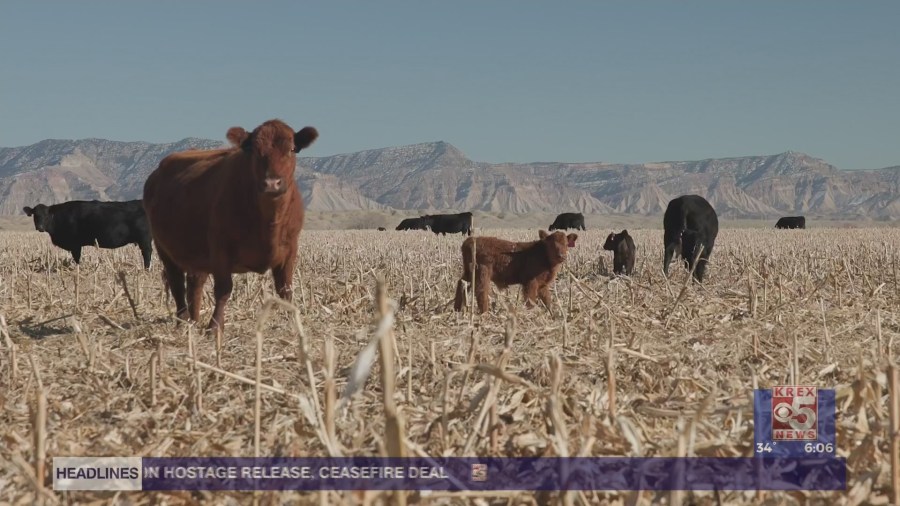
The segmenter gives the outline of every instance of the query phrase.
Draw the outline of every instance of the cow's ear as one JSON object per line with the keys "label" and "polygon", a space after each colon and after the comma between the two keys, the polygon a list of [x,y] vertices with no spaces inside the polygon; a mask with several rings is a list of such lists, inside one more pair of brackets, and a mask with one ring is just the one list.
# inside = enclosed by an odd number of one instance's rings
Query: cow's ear
{"label": "cow's ear", "polygon": [[246,130],[241,127],[231,127],[227,132],[226,137],[234,146],[239,147],[246,150],[249,146],[245,146],[244,143],[249,139],[250,135]]}
{"label": "cow's ear", "polygon": [[623,229],[621,233],[619,234],[623,235],[627,235],[628,233],[627,229]]}
{"label": "cow's ear", "polygon": [[575,247],[575,244],[578,237],[578,235],[574,233],[567,235],[568,245],[568,247]]}
{"label": "cow's ear", "polygon": [[547,232],[543,230],[539,230],[539,236],[540,240],[544,240],[547,236],[548,238],[548,234]]}
{"label": "cow's ear", "polygon": [[294,134],[294,152],[299,152],[300,150],[308,148],[319,136],[317,129],[311,126],[306,126]]}
{"label": "cow's ear", "polygon": [[32,216],[34,211],[31,207],[26,206],[26,207],[23,208],[23,210],[27,216]]}

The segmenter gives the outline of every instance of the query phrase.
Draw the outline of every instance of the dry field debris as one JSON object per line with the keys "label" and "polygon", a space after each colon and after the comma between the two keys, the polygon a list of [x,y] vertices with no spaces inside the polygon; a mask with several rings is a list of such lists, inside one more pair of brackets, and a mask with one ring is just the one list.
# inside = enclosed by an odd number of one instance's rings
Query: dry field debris
{"label": "dry field debris", "polygon": [[[156,257],[150,272],[142,272],[138,248],[86,249],[79,268],[43,234],[0,232],[0,504],[244,504],[258,499],[262,504],[547,504],[888,504],[892,478],[891,449],[888,367],[900,354],[899,229],[778,230],[725,228],[718,237],[706,283],[692,285],[680,263],[668,281],[661,275],[662,230],[630,230],[638,249],[633,278],[610,278],[612,256],[601,248],[609,229],[583,231],[554,287],[552,308],[525,310],[516,287],[492,295],[493,310],[479,317],[451,310],[455,286],[461,271],[460,236],[437,237],[425,232],[303,231],[293,307],[274,301],[271,276],[236,275],[226,331],[219,341],[187,325],[175,326]],[[157,492],[53,493],[49,477],[52,456],[325,456],[329,455],[492,456],[752,456],[752,388],[793,383],[837,389],[838,454],[849,459],[847,491],[788,493],[764,492],[617,492],[448,494],[361,492]],[[477,235],[494,235],[513,240],[536,240],[537,230],[479,230]],[[213,309],[209,283],[201,322]]]}

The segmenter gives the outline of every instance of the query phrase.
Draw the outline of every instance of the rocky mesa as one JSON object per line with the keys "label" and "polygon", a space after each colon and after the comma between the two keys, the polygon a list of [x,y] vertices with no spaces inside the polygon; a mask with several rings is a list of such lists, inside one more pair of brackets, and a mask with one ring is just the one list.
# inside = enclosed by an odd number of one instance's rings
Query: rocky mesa
{"label": "rocky mesa", "polygon": [[[671,198],[693,192],[709,199],[721,217],[771,219],[782,215],[799,214],[837,219],[897,220],[900,216],[900,166],[874,170],[841,170],[820,159],[802,153],[788,152],[774,155],[640,164],[539,162],[490,164],[471,160],[451,144],[439,141],[323,157],[299,157],[297,176],[308,209],[320,211],[343,211],[397,209],[422,211],[465,210],[518,213],[579,211],[590,214],[660,215]],[[100,139],[68,140],[46,140],[26,147],[0,148],[0,214],[21,214],[23,205],[49,204],[78,199],[121,200],[140,198],[143,181],[167,153],[188,149],[209,149],[224,146],[222,141],[190,138],[173,143],[120,142]]]}

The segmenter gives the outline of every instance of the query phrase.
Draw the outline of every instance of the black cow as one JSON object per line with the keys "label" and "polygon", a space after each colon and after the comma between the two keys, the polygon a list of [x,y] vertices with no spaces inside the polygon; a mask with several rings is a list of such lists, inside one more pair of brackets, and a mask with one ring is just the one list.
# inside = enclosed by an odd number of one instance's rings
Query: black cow
{"label": "black cow", "polygon": [[380,231],[386,231],[386,228],[384,227],[378,227],[377,230]]}
{"label": "black cow", "polygon": [[694,260],[700,245],[704,246],[694,273],[694,277],[697,282],[702,282],[708,260],[713,249],[718,230],[718,221],[716,213],[708,201],[699,195],[684,195],[670,201],[664,215],[664,272],[668,276],[668,268],[674,253],[681,255],[688,270],[692,269]]}
{"label": "black cow", "polygon": [[473,215],[470,211],[457,214],[448,214],[426,215],[422,217],[430,227],[435,234],[462,233],[470,236],[472,235]]}
{"label": "black cow", "polygon": [[75,262],[80,263],[82,246],[97,246],[108,249],[114,249],[129,244],[137,244],[141,250],[145,269],[149,269],[152,249],[150,231],[141,200],[121,202],[103,202],[95,201],[72,201],[49,206],[39,204],[33,208],[23,207],[25,214],[33,217],[36,230],[49,233],[53,244],[70,252]]}
{"label": "black cow", "polygon": [[549,231],[575,229],[586,230],[583,213],[563,213],[558,215],[554,221],[549,227]]}
{"label": "black cow", "polygon": [[795,217],[783,217],[778,220],[775,226],[776,229],[805,229],[805,216],[797,216]]}
{"label": "black cow", "polygon": [[626,230],[628,229],[624,229],[619,234],[610,233],[603,247],[604,250],[613,251],[614,255],[614,273],[620,275],[632,275],[634,269],[635,257],[635,245],[633,240]]}
{"label": "black cow", "polygon": [[428,230],[428,224],[423,218],[419,217],[420,218],[410,218],[402,220],[396,228],[397,231],[404,230]]}

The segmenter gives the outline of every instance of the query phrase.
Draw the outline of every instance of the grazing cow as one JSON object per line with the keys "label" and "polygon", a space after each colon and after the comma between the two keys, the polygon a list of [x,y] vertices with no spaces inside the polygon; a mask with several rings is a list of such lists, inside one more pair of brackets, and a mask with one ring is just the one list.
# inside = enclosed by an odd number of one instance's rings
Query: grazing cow
{"label": "grazing cow", "polygon": [[[466,292],[464,282],[471,281],[473,268],[476,272],[474,291],[480,313],[489,309],[490,282],[502,289],[512,285],[522,285],[526,307],[531,307],[537,296],[549,308],[551,304],[549,288],[566,258],[568,249],[575,246],[577,234],[566,235],[560,231],[550,234],[540,229],[538,241],[526,242],[513,242],[491,237],[471,237],[466,239],[461,246],[463,262],[463,274],[457,285],[454,307],[456,311],[461,311],[465,304]],[[475,247],[475,258],[473,259],[473,243]]]}
{"label": "grazing cow", "polygon": [[697,195],[684,195],[670,201],[664,215],[664,273],[668,276],[668,268],[674,253],[681,255],[688,270],[692,269],[694,260],[701,245],[703,249],[694,272],[694,279],[698,282],[702,282],[708,260],[713,249],[718,230],[718,221],[716,213],[707,200]]}
{"label": "grazing cow", "polygon": [[386,231],[386,228],[384,227],[378,227],[377,230],[380,231]]}
{"label": "grazing cow", "polygon": [[49,233],[53,244],[70,252],[76,264],[80,263],[82,246],[96,246],[107,249],[114,249],[130,244],[138,245],[142,254],[145,269],[149,269],[152,255],[152,243],[150,231],[141,200],[120,202],[80,201],[76,200],[49,206],[40,203],[34,207],[23,207],[25,214],[33,217],[36,230]]}
{"label": "grazing cow", "polygon": [[410,230],[428,230],[428,224],[423,218],[419,217],[420,218],[409,218],[402,220],[395,230],[401,231]]}
{"label": "grazing cow", "polygon": [[462,233],[469,236],[472,236],[473,214],[470,212],[455,214],[446,214],[426,215],[421,217],[430,227],[435,234]]}
{"label": "grazing cow", "polygon": [[166,279],[176,304],[176,316],[183,320],[198,321],[203,287],[210,273],[214,281],[215,307],[207,329],[223,330],[225,321],[225,309],[233,288],[232,273],[264,273],[271,268],[276,291],[282,299],[291,300],[293,272],[304,215],[302,198],[294,179],[297,152],[310,146],[318,136],[317,129],[307,126],[296,133],[281,120],[268,120],[250,133],[239,127],[229,128],[227,138],[234,146],[224,149],[187,151],[168,155],[150,175],[144,184],[144,203],[159,257],[164,266]]}
{"label": "grazing cow", "polygon": [[635,248],[634,241],[628,233],[626,228],[619,233],[610,233],[603,247],[606,250],[614,252],[614,273],[620,275],[632,275],[634,269],[635,257]]}
{"label": "grazing cow", "polygon": [[778,220],[775,226],[776,229],[805,229],[805,216],[797,216],[795,217],[783,217]]}
{"label": "grazing cow", "polygon": [[575,229],[586,230],[583,213],[563,213],[558,215],[549,228],[549,231]]}

